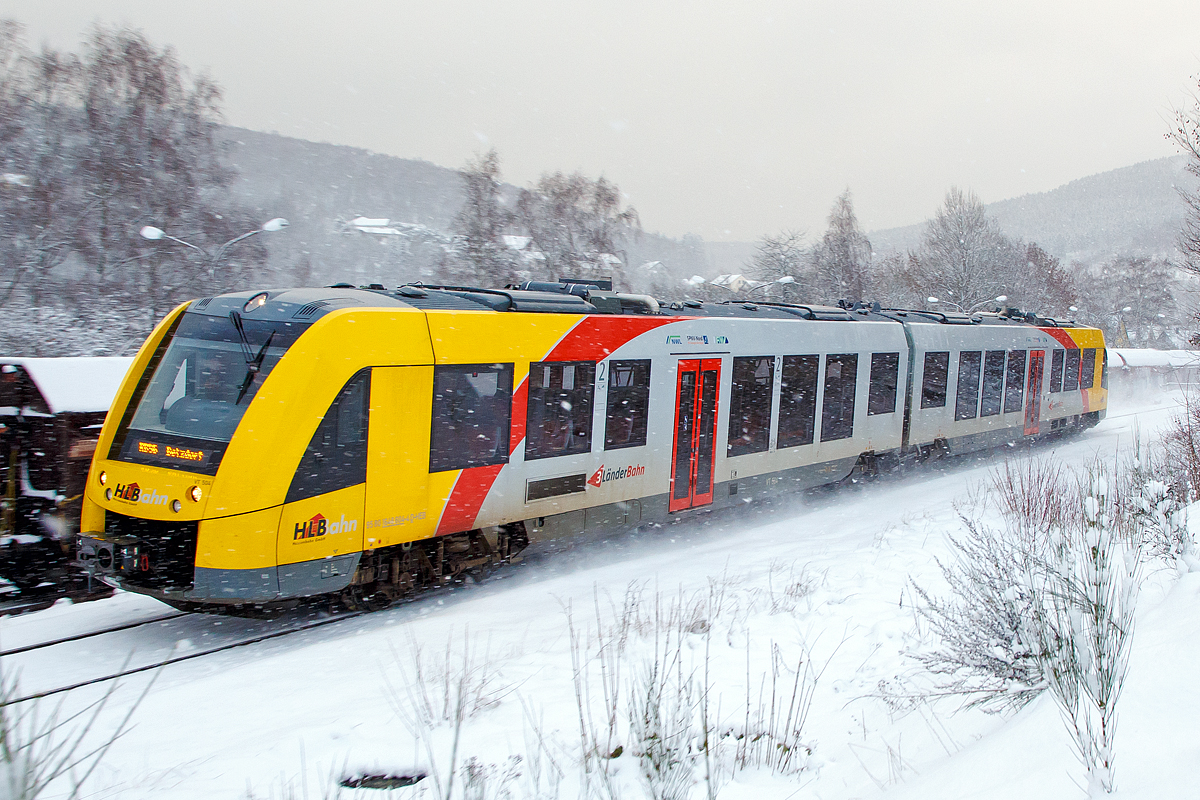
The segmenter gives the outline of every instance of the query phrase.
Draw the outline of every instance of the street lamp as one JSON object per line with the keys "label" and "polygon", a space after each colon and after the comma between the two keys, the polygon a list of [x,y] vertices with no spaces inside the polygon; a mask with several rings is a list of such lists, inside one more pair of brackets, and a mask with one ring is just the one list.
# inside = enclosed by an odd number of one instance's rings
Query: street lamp
{"label": "street lamp", "polygon": [[280,231],[289,225],[288,220],[281,218],[274,218],[264,223],[260,227],[237,236],[221,245],[214,253],[210,253],[202,247],[168,234],[160,228],[152,226],[145,226],[138,232],[142,238],[152,241],[166,239],[190,248],[202,254],[209,262],[209,275],[213,276],[217,265],[231,246],[259,233]]}
{"label": "street lamp", "polygon": [[1115,343],[1117,347],[1131,347],[1131,341],[1123,314],[1132,311],[1132,306],[1125,306],[1116,312],[1119,324],[1117,339]]}

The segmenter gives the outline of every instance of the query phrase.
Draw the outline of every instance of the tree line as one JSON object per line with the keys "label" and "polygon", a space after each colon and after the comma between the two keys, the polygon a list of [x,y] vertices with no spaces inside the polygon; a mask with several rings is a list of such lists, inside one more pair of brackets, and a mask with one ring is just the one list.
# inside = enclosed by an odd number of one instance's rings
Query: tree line
{"label": "tree line", "polygon": [[[795,302],[879,302],[883,307],[922,309],[968,314],[1008,307],[1061,320],[1074,319],[1103,328],[1114,345],[1148,347],[1180,346],[1193,322],[1178,300],[1184,288],[1179,278],[1180,265],[1166,257],[1115,255],[1100,263],[1063,262],[1037,244],[1004,234],[975,193],[952,187],[933,217],[925,222],[919,246],[907,252],[875,252],[859,225],[849,189],[835,200],[822,236],[809,244],[803,233],[790,230],[762,237],[747,269],[749,276],[767,285],[753,289],[753,297]],[[728,292],[707,291],[709,299],[728,297]]]}
{"label": "tree line", "polygon": [[505,197],[498,152],[492,149],[468,162],[461,171],[465,201],[455,221],[452,244],[438,268],[439,278],[456,285],[502,286],[527,281],[555,281],[572,278],[585,280],[612,279],[616,288],[631,289],[627,246],[640,232],[640,221],[636,210],[622,203],[620,188],[602,176],[593,180],[579,173],[545,172],[533,187],[519,190],[515,197]]}
{"label": "tree line", "polygon": [[[12,322],[0,335],[3,352],[55,354],[128,351],[171,304],[269,278],[276,284],[320,282],[359,250],[341,259],[331,252],[317,275],[309,252],[291,253],[286,242],[253,237],[213,260],[221,244],[263,224],[262,214],[240,204],[229,190],[235,175],[220,140],[222,89],[206,75],[191,75],[170,47],[157,47],[136,30],[95,26],[76,52],[29,48],[19,23],[0,19],[0,306]],[[1003,305],[1101,326],[1116,345],[1177,346],[1193,325],[1180,275],[1200,272],[1200,194],[1183,192],[1188,218],[1178,244],[1182,259],[1117,255],[1098,263],[1063,262],[1036,244],[1005,235],[974,193],[954,188],[924,228],[919,246],[908,252],[876,252],[859,225],[849,189],[833,202],[825,231],[811,240],[795,229],[763,236],[744,272],[762,285],[747,297],[792,302],[868,301],[888,306],[971,312]],[[422,280],[454,285],[502,286],[527,280],[612,279],[617,288],[670,300],[689,296],[718,301],[744,297],[725,288],[687,278],[706,263],[702,241],[692,235],[666,249],[656,237],[642,237],[639,217],[612,180],[550,171],[524,190],[503,184],[498,153],[491,149],[460,169],[462,205],[449,231],[429,231],[436,262],[420,270]],[[1200,178],[1200,103],[1177,112],[1169,136],[1188,156],[1188,169]],[[199,248],[137,235],[150,225]],[[268,246],[289,263],[267,271]]]}
{"label": "tree line", "polygon": [[[218,141],[221,89],[205,75],[191,76],[170,47],[158,48],[137,31],[94,26],[77,53],[28,47],[20,24],[3,19],[0,30],[0,305],[25,324],[7,332],[6,352],[25,347],[34,330],[53,338],[62,335],[75,315],[103,325],[103,330],[142,330],[173,302],[213,291],[264,263],[266,249],[253,240],[239,246],[217,272],[212,257],[218,245],[262,223],[231,202],[226,189],[232,177]],[[137,235],[147,225],[198,245],[199,251]]]}

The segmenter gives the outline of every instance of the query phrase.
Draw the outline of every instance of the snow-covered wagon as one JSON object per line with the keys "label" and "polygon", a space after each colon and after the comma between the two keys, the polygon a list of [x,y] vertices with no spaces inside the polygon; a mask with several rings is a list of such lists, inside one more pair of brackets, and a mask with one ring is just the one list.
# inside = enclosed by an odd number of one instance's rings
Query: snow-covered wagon
{"label": "snow-covered wagon", "polygon": [[128,358],[0,358],[0,570],[0,576],[26,592],[46,582],[63,585],[79,525],[81,499],[91,461],[106,413],[132,360]]}

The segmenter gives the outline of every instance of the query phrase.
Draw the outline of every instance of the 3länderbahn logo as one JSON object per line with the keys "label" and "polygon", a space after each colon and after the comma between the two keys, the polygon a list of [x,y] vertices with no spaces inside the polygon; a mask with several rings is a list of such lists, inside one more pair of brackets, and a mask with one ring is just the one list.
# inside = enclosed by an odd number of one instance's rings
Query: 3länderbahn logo
{"label": "3l\u00e4nderbahn logo", "polygon": [[598,487],[615,480],[644,476],[645,466],[639,464],[607,469],[603,465],[588,479],[587,484]]}

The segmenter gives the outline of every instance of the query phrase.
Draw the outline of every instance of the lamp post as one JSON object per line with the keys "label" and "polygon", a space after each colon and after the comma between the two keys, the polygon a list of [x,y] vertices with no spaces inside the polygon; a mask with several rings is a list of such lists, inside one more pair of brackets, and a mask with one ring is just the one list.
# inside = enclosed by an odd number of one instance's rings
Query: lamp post
{"label": "lamp post", "polygon": [[209,276],[214,277],[216,266],[224,256],[230,247],[250,237],[263,232],[276,232],[288,226],[288,220],[281,218],[274,218],[264,223],[260,227],[237,236],[222,244],[212,253],[201,247],[192,243],[170,235],[161,229],[153,226],[145,226],[138,232],[142,238],[152,241],[166,239],[197,251],[209,261]]}
{"label": "lamp post", "polygon": [[1132,306],[1126,306],[1115,312],[1118,318],[1118,335],[1115,343],[1117,347],[1131,347],[1131,342],[1123,314],[1132,311]]}

